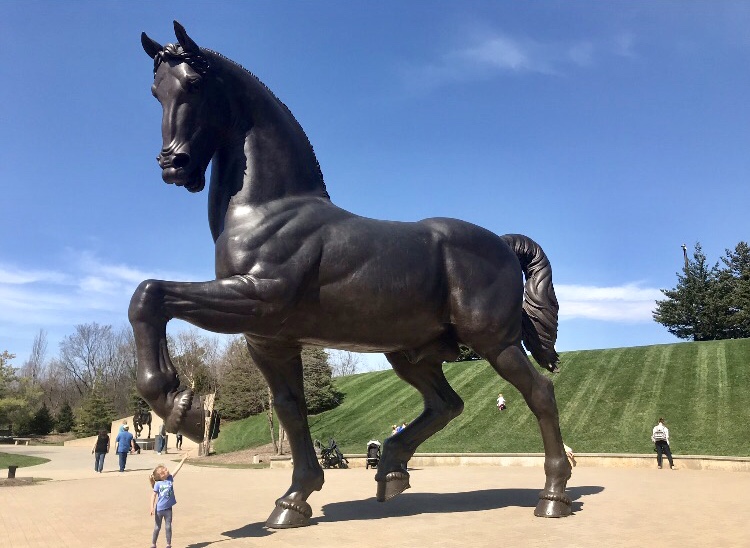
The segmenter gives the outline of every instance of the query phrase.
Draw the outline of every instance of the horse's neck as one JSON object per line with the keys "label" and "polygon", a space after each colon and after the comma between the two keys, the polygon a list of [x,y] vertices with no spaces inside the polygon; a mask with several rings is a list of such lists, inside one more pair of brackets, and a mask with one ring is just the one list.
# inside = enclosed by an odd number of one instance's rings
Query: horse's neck
{"label": "horse's neck", "polygon": [[233,207],[259,207],[272,201],[288,197],[308,195],[329,198],[322,182],[312,150],[306,151],[297,138],[283,139],[271,128],[255,128],[240,138],[234,139],[218,149],[213,158],[209,196],[209,225],[215,242],[224,230],[228,210]]}

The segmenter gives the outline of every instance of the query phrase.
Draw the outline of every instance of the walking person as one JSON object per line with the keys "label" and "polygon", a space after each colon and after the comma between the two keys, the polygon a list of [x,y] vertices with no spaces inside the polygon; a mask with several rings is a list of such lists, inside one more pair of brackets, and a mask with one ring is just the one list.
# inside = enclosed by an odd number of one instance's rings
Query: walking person
{"label": "walking person", "polygon": [[176,449],[180,450],[181,448],[182,450],[182,444],[183,438],[182,434],[178,434],[180,433],[176,434]]}
{"label": "walking person", "polygon": [[104,460],[106,455],[110,449],[110,439],[107,431],[102,428],[99,432],[97,439],[93,448],[92,449],[92,454],[95,454],[95,471],[101,473],[103,469]]}
{"label": "walking person", "polygon": [[657,454],[657,460],[658,468],[662,469],[662,454],[666,455],[672,470],[676,469],[675,468],[669,444],[669,429],[665,426],[663,418],[659,418],[658,424],[653,429],[651,439],[655,446]]}
{"label": "walking person", "polygon": [[129,431],[129,426],[125,424],[122,431],[116,436],[116,449],[119,459],[119,471],[124,472],[128,454],[131,451],[135,452],[134,436]]}
{"label": "walking person", "polygon": [[165,531],[167,544],[167,548],[171,548],[172,532],[172,507],[176,504],[176,500],[174,490],[174,478],[180,470],[184,463],[188,455],[186,453],[175,469],[174,473],[170,474],[169,470],[163,465],[157,466],[149,477],[153,492],[151,497],[150,514],[154,516],[155,523],[152,535],[152,548],[156,548],[157,541],[163,521],[165,524]]}

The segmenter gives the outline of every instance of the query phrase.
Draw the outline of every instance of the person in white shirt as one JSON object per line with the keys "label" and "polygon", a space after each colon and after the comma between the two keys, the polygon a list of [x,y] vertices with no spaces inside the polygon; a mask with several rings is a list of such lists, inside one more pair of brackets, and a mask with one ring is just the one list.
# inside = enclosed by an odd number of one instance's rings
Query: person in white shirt
{"label": "person in white shirt", "polygon": [[497,400],[497,405],[498,409],[502,411],[506,409],[506,402],[502,394],[503,393],[499,393]]}
{"label": "person in white shirt", "polygon": [[669,429],[665,426],[663,418],[659,418],[658,424],[653,429],[651,439],[656,447],[658,468],[662,469],[662,455],[665,454],[669,462],[671,470],[675,469],[669,443]]}

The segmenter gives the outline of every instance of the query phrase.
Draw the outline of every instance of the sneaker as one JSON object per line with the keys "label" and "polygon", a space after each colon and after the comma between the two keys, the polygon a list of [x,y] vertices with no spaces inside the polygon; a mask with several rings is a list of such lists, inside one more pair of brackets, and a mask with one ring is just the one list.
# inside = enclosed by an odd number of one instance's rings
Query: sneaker
{"label": "sneaker", "polygon": [[662,469],[662,466],[660,465],[658,465],[658,469]]}
{"label": "sneaker", "polygon": [[677,469],[676,468],[676,467],[672,465],[670,468],[673,470]]}

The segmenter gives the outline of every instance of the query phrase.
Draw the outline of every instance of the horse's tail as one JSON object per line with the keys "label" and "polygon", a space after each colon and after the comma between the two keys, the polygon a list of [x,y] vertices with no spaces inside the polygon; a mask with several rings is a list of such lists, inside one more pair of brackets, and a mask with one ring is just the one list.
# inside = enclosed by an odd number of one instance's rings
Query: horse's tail
{"label": "horse's tail", "polygon": [[554,347],[557,337],[559,307],[552,282],[552,272],[550,263],[545,253],[538,244],[526,236],[517,234],[502,235],[503,240],[509,245],[519,259],[526,280],[525,285],[522,319],[522,340],[525,346],[540,365],[553,372],[557,371],[559,357]]}

